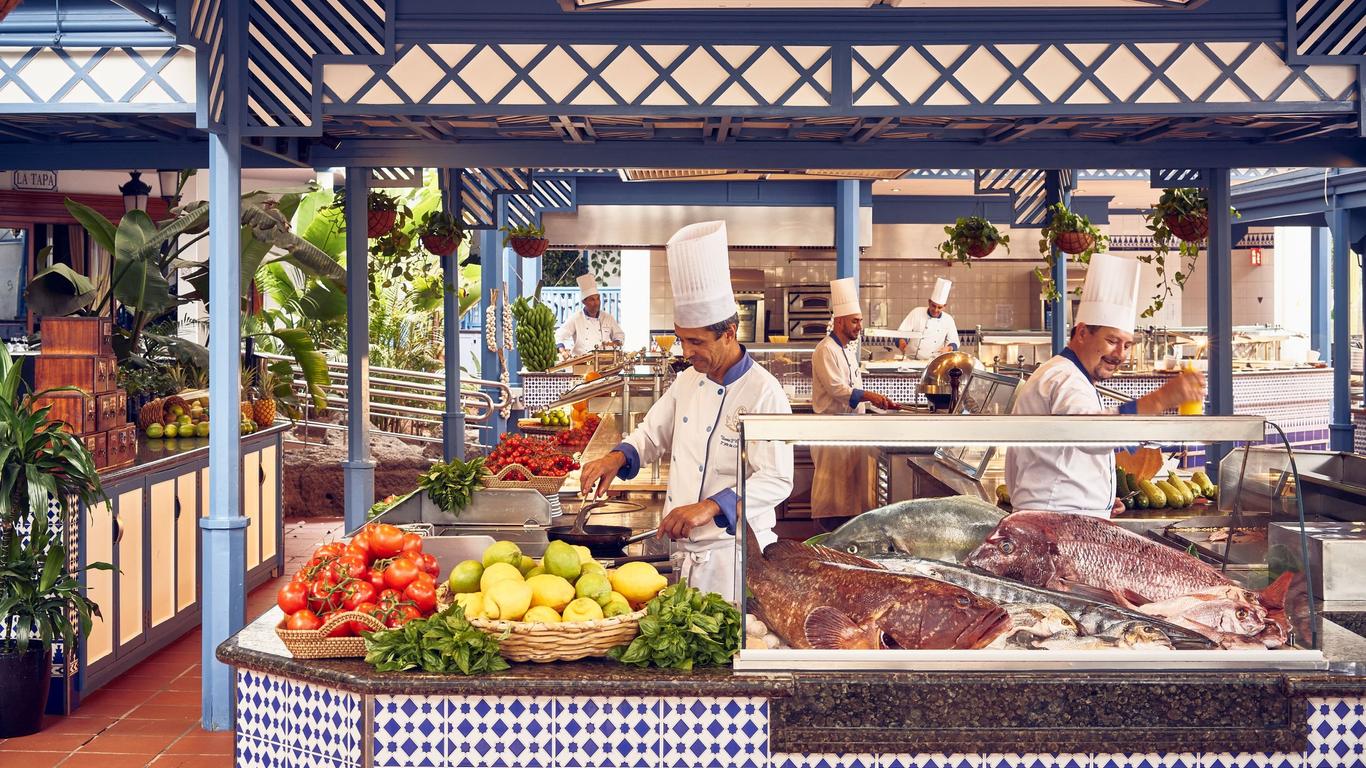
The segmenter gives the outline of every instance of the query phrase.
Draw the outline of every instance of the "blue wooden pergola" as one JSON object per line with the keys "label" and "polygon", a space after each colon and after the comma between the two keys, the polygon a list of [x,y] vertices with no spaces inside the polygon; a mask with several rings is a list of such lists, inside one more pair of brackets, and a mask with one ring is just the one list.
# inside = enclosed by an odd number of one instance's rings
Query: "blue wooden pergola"
{"label": "blue wooden pergola", "polygon": [[[29,0],[0,25],[0,169],[209,167],[212,301],[233,307],[240,288],[237,268],[239,175],[244,166],[347,167],[348,221],[361,223],[373,169],[441,168],[448,202],[480,236],[486,295],[505,275],[496,227],[574,205],[575,168],[824,170],[837,224],[838,275],[856,275],[859,178],[971,173],[978,195],[999,195],[1017,226],[1041,225],[1046,204],[1069,197],[1079,167],[1147,175],[1155,186],[1202,185],[1210,192],[1212,223],[1208,246],[1211,413],[1232,413],[1230,249],[1237,236],[1228,212],[1232,167],[1366,167],[1366,4],[1356,0],[1133,0],[1127,4],[1021,0],[1016,7],[973,8],[971,1],[910,9],[896,0],[804,0],[762,10],[662,9],[655,0],[501,0],[495,4],[431,0],[180,0],[155,7],[139,0],[61,0]],[[210,729],[231,727],[233,683],[213,649],[244,623],[244,527],[240,506],[238,435],[220,430],[210,438],[212,504],[203,526],[203,724]],[[1279,221],[1331,229],[1334,295],[1345,296],[1347,247],[1363,235],[1366,192],[1357,173],[1330,174],[1333,190],[1324,202],[1318,177],[1274,177],[1239,189],[1243,221]],[[358,523],[373,500],[365,354],[351,354],[347,523]],[[240,331],[235,313],[211,316],[211,421],[233,423],[239,388]],[[1326,236],[1315,255],[1315,334],[1332,340],[1339,377],[1333,446],[1349,446],[1346,312],[1328,329]],[[365,229],[349,226],[349,349],[367,349]],[[447,454],[460,451],[461,416],[455,407],[447,417]],[[447,311],[447,360],[458,360],[457,312]],[[447,401],[458,404],[458,369],[452,368]]]}

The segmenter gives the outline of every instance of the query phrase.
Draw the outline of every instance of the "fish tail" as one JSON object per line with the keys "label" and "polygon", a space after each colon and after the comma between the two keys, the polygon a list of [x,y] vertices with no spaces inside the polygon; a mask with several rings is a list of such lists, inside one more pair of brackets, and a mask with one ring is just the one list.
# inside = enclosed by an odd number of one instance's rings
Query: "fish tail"
{"label": "fish tail", "polygon": [[1287,596],[1297,578],[1303,578],[1301,573],[1290,571],[1285,572],[1266,588],[1259,593],[1259,598],[1262,604],[1268,608],[1275,609],[1280,609],[1284,608]]}

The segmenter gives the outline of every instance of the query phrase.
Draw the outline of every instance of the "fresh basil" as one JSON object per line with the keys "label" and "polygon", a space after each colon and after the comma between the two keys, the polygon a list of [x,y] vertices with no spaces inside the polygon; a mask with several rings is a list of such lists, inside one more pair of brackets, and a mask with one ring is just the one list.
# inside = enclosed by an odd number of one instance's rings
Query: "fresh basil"
{"label": "fresh basil", "polygon": [[474,628],[465,618],[463,608],[453,604],[444,611],[425,619],[412,620],[398,628],[370,633],[365,636],[366,652],[365,661],[381,672],[396,672],[417,669],[430,673],[471,675],[506,670],[510,665],[500,656],[498,639]]}
{"label": "fresh basil", "polygon": [[481,456],[465,461],[453,459],[449,462],[436,463],[419,477],[418,484],[419,488],[426,491],[430,499],[442,509],[457,515],[469,504],[475,491],[479,486],[484,467],[484,460]]}
{"label": "fresh basil", "polygon": [[646,605],[646,615],[639,621],[639,634],[630,644],[611,649],[609,657],[626,664],[688,670],[698,666],[720,666],[728,664],[740,648],[741,628],[741,613],[717,593],[704,593],[681,582],[664,589]]}

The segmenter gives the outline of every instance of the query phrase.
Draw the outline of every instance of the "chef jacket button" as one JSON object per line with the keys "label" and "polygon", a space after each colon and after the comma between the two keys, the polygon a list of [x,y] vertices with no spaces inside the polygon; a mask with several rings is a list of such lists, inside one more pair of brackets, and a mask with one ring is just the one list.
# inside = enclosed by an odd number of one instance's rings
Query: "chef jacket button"
{"label": "chef jacket button", "polygon": [[699,381],[699,387],[702,387],[705,383],[704,381]]}
{"label": "chef jacket button", "polygon": [[698,470],[700,472],[704,471],[704,467],[703,465],[699,465]]}
{"label": "chef jacket button", "polygon": [[724,393],[724,388],[718,388],[717,393],[719,395],[723,395]]}
{"label": "chef jacket button", "polygon": [[708,434],[709,433],[712,431],[712,427],[710,426],[709,426],[705,428],[705,430]]}
{"label": "chef jacket button", "polygon": [[683,423],[688,423],[688,417],[686,416],[685,415],[682,419]]}

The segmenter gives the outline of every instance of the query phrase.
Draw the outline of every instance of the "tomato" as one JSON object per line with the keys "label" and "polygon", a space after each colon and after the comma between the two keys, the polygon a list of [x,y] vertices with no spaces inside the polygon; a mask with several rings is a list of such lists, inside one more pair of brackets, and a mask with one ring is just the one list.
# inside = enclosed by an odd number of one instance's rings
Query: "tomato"
{"label": "tomato", "polygon": [[341,573],[353,579],[368,579],[369,565],[366,554],[355,551],[349,551],[338,559],[336,566]]}
{"label": "tomato", "polygon": [[386,627],[393,628],[401,627],[409,621],[422,618],[421,612],[414,606],[410,604],[403,604],[390,616],[386,622]]}
{"label": "tomato", "polygon": [[399,555],[403,549],[404,532],[395,526],[388,524],[380,524],[375,526],[370,535],[370,548],[373,555],[378,559],[389,558]]}
{"label": "tomato", "polygon": [[429,575],[436,577],[440,575],[440,566],[435,556],[429,553],[423,553],[417,562],[420,570]]}
{"label": "tomato", "polygon": [[369,571],[367,576],[370,583],[374,586],[377,591],[382,591],[387,588],[383,576],[383,572],[381,569],[372,567]]}
{"label": "tomato", "polygon": [[[378,608],[374,602],[363,602],[353,607],[355,611],[372,616],[378,612]],[[358,636],[365,632],[374,631],[371,626],[362,622],[353,620],[350,625],[354,634]]]}
{"label": "tomato", "polygon": [[322,559],[339,556],[345,552],[345,545],[339,542],[330,542],[320,546],[314,552],[314,558]]}
{"label": "tomato", "polygon": [[380,592],[377,601],[379,608],[383,611],[388,611],[393,609],[402,599],[402,595],[400,591],[386,588]]}
{"label": "tomato", "polygon": [[[326,635],[329,637],[346,637],[355,636],[356,632],[352,621],[343,621]],[[321,619],[325,622],[329,616],[325,616]]]}
{"label": "tomato", "polygon": [[322,623],[319,617],[312,610],[306,609],[302,609],[290,615],[286,623],[287,630],[315,630],[319,628]]}
{"label": "tomato", "polygon": [[434,612],[437,604],[435,583],[424,574],[424,578],[415,579],[404,591],[404,597],[412,602],[423,616]]}
{"label": "tomato", "polygon": [[422,538],[419,533],[404,533],[401,553],[416,561],[417,556],[422,554]]}
{"label": "tomato", "polygon": [[346,610],[356,610],[361,603],[372,603],[377,595],[377,591],[368,580],[356,580],[347,583],[343,589],[344,598],[342,604]]}
{"label": "tomato", "polygon": [[335,609],[340,605],[341,593],[334,585],[328,584],[323,581],[315,580],[308,589],[309,608],[318,613],[323,613]]}
{"label": "tomato", "polygon": [[403,590],[418,576],[419,570],[416,564],[406,557],[400,557],[392,562],[384,571],[384,579],[387,586],[396,590]]}
{"label": "tomato", "polygon": [[347,552],[359,552],[366,558],[367,564],[373,559],[370,546],[370,529],[368,525],[355,535],[350,541],[347,546]]}
{"label": "tomato", "polygon": [[277,604],[287,614],[294,614],[308,607],[308,588],[303,582],[292,581],[279,589],[277,596]]}

